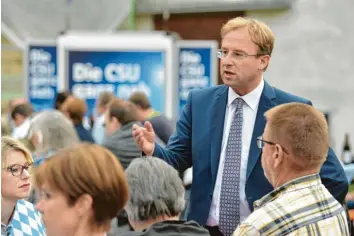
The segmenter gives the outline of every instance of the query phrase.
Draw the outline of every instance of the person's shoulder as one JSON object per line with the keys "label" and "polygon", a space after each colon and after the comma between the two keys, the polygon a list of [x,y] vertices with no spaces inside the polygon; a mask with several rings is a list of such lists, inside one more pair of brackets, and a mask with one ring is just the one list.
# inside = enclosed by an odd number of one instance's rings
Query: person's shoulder
{"label": "person's shoulder", "polygon": [[23,214],[27,214],[27,215],[32,217],[33,218],[38,221],[41,221],[41,216],[37,209],[35,209],[35,206],[30,202],[26,200],[20,199],[22,200],[18,200],[17,203],[16,207],[19,212]]}
{"label": "person's shoulder", "polygon": [[310,100],[284,91],[280,89],[273,87],[274,91],[276,95],[277,100],[281,103],[299,102],[300,103],[311,104]]}
{"label": "person's shoulder", "polygon": [[215,86],[206,88],[196,89],[195,89],[190,92],[192,97],[202,98],[203,99],[207,97],[209,97],[209,98],[220,94],[227,91],[228,89],[228,87],[224,85],[219,85]]}
{"label": "person's shoulder", "polygon": [[144,234],[144,232],[129,231],[127,232],[121,233],[118,235],[123,236],[143,236]]}

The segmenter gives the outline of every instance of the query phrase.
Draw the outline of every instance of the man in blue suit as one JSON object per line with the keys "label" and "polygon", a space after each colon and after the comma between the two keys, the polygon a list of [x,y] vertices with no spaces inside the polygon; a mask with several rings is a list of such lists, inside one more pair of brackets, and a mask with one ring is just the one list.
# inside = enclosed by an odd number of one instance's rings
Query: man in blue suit
{"label": "man in blue suit", "polygon": [[[253,210],[253,202],[259,199],[274,189],[265,177],[261,164],[261,150],[257,148],[256,139],[264,132],[265,122],[264,113],[271,108],[280,104],[295,102],[311,104],[309,100],[295,96],[270,86],[263,78],[263,73],[268,66],[274,43],[274,36],[272,32],[264,23],[251,19],[238,17],[227,22],[221,29],[222,44],[218,54],[220,61],[220,72],[224,85],[192,91],[177,123],[175,132],[170,139],[165,149],[154,143],[154,132],[150,123],[146,122],[144,127],[133,126],[133,134],[137,143],[145,154],[160,157],[181,172],[193,165],[193,181],[191,189],[191,199],[188,220],[194,220],[207,227],[212,235],[230,235],[240,222],[245,219]],[[348,183],[342,166],[331,148],[328,153],[327,160],[323,166],[320,174],[323,183],[337,200],[342,204],[348,189]],[[287,155],[293,155],[290,149]]]}

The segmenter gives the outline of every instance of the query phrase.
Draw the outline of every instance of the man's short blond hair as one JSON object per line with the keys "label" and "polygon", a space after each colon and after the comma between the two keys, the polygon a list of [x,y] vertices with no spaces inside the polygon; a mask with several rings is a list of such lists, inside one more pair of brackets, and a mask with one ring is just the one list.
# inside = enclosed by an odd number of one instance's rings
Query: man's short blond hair
{"label": "man's short blond hair", "polygon": [[275,38],[273,33],[271,29],[264,23],[257,20],[243,17],[237,17],[228,21],[221,29],[221,38],[224,38],[225,35],[230,32],[237,29],[247,27],[249,33],[251,37],[253,42],[259,47],[259,54],[262,54],[271,56],[274,46],[274,42]]}
{"label": "man's short blond hair", "polygon": [[265,113],[269,135],[268,139],[274,143],[278,143],[290,151],[292,158],[291,158],[294,169],[305,170],[315,168],[320,168],[326,159],[329,147],[329,137],[327,121],[322,113],[310,105],[299,103],[290,103],[277,106],[271,109]]}

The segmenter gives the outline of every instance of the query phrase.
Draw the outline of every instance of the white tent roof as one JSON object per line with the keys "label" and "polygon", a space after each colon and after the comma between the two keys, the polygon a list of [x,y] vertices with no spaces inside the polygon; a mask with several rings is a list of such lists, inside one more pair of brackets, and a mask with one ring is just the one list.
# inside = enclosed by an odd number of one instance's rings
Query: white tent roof
{"label": "white tent roof", "polygon": [[93,30],[106,31],[115,30],[118,25],[128,16],[130,9],[130,0],[2,0],[2,20],[3,32],[10,38],[17,37],[17,40],[23,41],[29,38],[37,38],[54,39],[62,32],[68,29],[75,30]]}

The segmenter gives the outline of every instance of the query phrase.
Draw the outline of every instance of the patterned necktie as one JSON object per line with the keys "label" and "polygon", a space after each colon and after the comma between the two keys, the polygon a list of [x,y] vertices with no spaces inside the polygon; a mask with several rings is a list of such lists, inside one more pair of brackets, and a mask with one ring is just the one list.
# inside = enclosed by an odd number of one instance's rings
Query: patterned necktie
{"label": "patterned necktie", "polygon": [[233,118],[229,133],[228,141],[226,149],[226,153],[225,157],[221,188],[220,199],[220,219],[219,223],[220,231],[226,236],[230,236],[234,231],[238,225],[240,220],[239,205],[240,198],[239,195],[240,168],[241,164],[242,136],[243,110],[244,99],[238,97],[233,103],[236,108]]}

